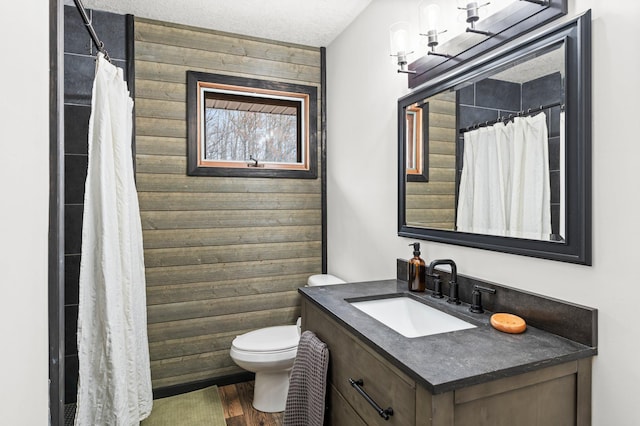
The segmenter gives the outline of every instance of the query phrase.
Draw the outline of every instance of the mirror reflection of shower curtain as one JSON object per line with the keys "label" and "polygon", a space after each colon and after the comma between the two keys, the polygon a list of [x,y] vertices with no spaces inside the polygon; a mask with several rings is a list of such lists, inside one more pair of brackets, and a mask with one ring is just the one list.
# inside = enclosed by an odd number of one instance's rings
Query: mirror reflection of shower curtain
{"label": "mirror reflection of shower curtain", "polygon": [[121,69],[111,64],[99,52],[92,95],[92,110],[89,125],[89,159],[85,192],[82,238],[82,250],[79,285],[78,341],[79,375],[75,425],[136,425],[151,413],[152,398],[146,316],[146,300],[142,234],[139,208],[133,173],[131,142],[133,104]]}
{"label": "mirror reflection of shower curtain", "polygon": [[548,135],[545,113],[541,113],[532,117],[517,117],[507,124],[499,123],[489,127],[485,127],[464,133],[463,166],[460,181],[457,221],[457,231],[533,239],[549,240],[551,231],[550,193]]}

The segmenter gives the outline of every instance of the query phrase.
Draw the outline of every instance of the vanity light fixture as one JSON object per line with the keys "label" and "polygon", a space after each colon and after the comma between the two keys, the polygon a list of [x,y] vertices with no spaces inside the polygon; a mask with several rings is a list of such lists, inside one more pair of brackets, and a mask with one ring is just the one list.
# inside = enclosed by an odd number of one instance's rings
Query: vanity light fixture
{"label": "vanity light fixture", "polygon": [[398,73],[406,73],[411,74],[416,72],[407,69],[407,55],[414,53],[410,49],[410,23],[403,21],[392,24],[390,28],[390,42],[391,56],[397,57]]}
{"label": "vanity light fixture", "polygon": [[440,53],[435,51],[435,48],[438,44],[438,35],[447,31],[446,29],[442,31],[438,31],[438,22],[440,14],[440,7],[436,4],[430,4],[426,1],[422,1],[419,5],[419,17],[420,35],[427,37],[427,46],[431,49],[427,51],[427,55],[435,55],[450,58],[451,56],[445,53]]}
{"label": "vanity light fixture", "polygon": [[[462,34],[455,36],[450,40],[439,41],[439,35],[448,31],[440,27],[440,5],[434,3],[434,0],[421,0],[418,7],[418,35],[426,38],[427,53],[409,65],[408,56],[414,52],[410,45],[411,40],[408,22],[398,22],[390,27],[391,55],[397,58],[398,73],[409,73],[409,86],[414,87],[436,74],[441,74],[481,52],[480,46],[486,49],[492,49],[499,45],[505,37],[509,38],[513,28],[526,28],[514,30],[519,34],[536,27],[558,16],[566,14],[566,0],[517,0],[495,13],[492,19],[485,20],[485,9],[491,4],[491,0],[457,0],[451,8],[460,10],[460,21],[467,24],[465,33],[475,33],[485,37],[475,37]],[[539,9],[522,6],[517,4],[522,1],[537,5]],[[441,44],[442,53],[435,50]],[[476,25],[482,18],[481,29]],[[440,60],[432,56],[445,58]],[[428,78],[424,73],[430,73]]]}
{"label": "vanity light fixture", "polygon": [[475,24],[480,18],[479,14],[480,8],[487,6],[491,3],[487,2],[483,4],[480,4],[476,1],[458,0],[458,9],[466,11],[466,21],[470,26],[466,28],[466,32],[469,32],[484,35],[491,35],[491,33],[486,31],[479,30],[475,28]]}

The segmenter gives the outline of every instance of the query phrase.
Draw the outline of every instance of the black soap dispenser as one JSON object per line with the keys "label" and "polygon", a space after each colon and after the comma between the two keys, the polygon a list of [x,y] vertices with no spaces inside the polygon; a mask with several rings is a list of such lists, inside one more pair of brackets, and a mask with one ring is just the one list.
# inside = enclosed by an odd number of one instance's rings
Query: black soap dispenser
{"label": "black soap dispenser", "polygon": [[420,243],[416,242],[408,245],[414,247],[413,258],[409,260],[409,272],[408,287],[410,291],[420,292],[424,292],[426,287],[426,263],[420,256]]}

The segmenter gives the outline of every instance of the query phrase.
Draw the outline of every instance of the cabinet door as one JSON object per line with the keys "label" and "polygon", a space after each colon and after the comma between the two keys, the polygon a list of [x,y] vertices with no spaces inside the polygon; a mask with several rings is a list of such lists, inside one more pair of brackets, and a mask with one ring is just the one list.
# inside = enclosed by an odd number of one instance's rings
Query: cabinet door
{"label": "cabinet door", "polygon": [[525,426],[563,426],[582,425],[588,423],[578,423],[576,415],[576,401],[577,361],[567,363],[528,373],[473,386],[455,391],[455,425],[492,426],[511,426],[515,424]]}
{"label": "cabinet door", "polygon": [[[313,332],[328,345],[330,353],[329,381],[367,425],[408,426],[415,424],[415,382],[362,343],[343,327],[309,303],[306,302],[303,313],[305,327]],[[382,418],[369,403],[349,382],[350,378],[363,381],[362,389],[383,409],[391,407],[393,412],[388,421]]]}

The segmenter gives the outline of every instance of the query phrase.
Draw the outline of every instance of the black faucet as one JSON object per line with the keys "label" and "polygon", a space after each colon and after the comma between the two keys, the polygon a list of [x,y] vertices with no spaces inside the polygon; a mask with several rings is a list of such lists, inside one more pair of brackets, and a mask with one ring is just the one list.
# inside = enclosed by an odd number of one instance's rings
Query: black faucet
{"label": "black faucet", "polygon": [[439,259],[431,262],[428,267],[427,271],[427,275],[434,277],[435,292],[434,297],[442,298],[441,283],[439,275],[434,273],[435,266],[442,265],[449,265],[451,268],[451,278],[449,282],[449,297],[447,303],[460,304],[460,301],[458,296],[457,269],[455,262],[450,259]]}
{"label": "black faucet", "polygon": [[478,285],[474,285],[472,295],[472,303],[469,309],[470,312],[475,313],[483,313],[484,311],[482,304],[481,292],[492,294],[496,293],[495,289],[482,286]]}

